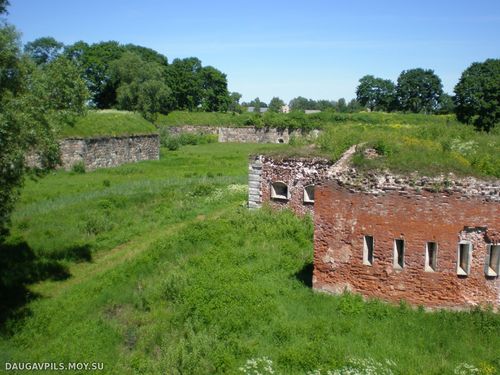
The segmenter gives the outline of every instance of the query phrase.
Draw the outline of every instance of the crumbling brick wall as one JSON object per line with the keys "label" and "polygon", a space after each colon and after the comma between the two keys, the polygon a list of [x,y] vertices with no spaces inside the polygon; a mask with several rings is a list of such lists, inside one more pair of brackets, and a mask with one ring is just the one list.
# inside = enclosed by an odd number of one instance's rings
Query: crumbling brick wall
{"label": "crumbling brick wall", "polygon": [[[263,204],[267,204],[274,208],[289,208],[299,215],[303,215],[307,213],[313,214],[314,202],[309,202],[304,200],[304,190],[306,186],[314,185],[327,177],[331,170],[333,163],[327,159],[317,158],[308,159],[304,158],[286,158],[282,159],[265,156],[256,156],[250,158],[249,177],[249,208],[258,208]],[[277,182],[282,182],[288,187],[288,198],[284,199],[272,198],[271,190],[272,184]]]}
{"label": "crumbling brick wall", "polygon": [[[431,191],[400,184],[389,184],[380,177],[378,189],[371,186],[364,191],[335,180],[325,182],[316,187],[313,285],[315,289],[339,294],[345,290],[394,302],[405,300],[412,304],[432,307],[465,308],[470,306],[492,304],[497,310],[500,306],[500,279],[485,275],[485,263],[487,259],[487,244],[500,244],[500,203],[498,199],[498,183],[475,184],[473,189],[464,189],[464,184],[458,183],[443,191]],[[458,248],[460,240],[468,240],[473,245],[469,275],[457,275]],[[425,246],[430,241],[438,243],[436,271],[425,271]],[[404,266],[400,271],[394,267],[394,239],[405,239]],[[374,236],[373,264],[369,265],[363,263],[364,236]]]}

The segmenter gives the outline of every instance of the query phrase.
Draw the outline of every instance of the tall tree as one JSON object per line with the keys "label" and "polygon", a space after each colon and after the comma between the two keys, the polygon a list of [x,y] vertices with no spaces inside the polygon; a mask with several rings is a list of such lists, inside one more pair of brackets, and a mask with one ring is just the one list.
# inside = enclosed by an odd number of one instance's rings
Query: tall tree
{"label": "tall tree", "polygon": [[157,113],[167,113],[173,108],[173,101],[172,92],[165,82],[165,66],[155,61],[146,62],[137,54],[130,52],[126,52],[118,59],[111,63],[110,68],[111,81],[117,89],[117,107],[120,109],[139,111],[143,116],[149,120],[154,120]]}
{"label": "tall tree", "polygon": [[30,56],[37,65],[45,64],[53,60],[59,56],[62,52],[64,47],[63,43],[58,41],[52,37],[43,37],[27,43],[24,48],[24,52]]}
{"label": "tall tree", "polygon": [[231,92],[230,95],[230,103],[228,109],[229,111],[241,113],[242,110],[239,102],[242,96],[243,95],[237,92]]}
{"label": "tall tree", "polygon": [[340,98],[337,102],[336,109],[339,112],[347,112],[347,104],[345,99],[344,98]]}
{"label": "tall tree", "polygon": [[437,113],[442,114],[451,114],[455,112],[455,108],[454,101],[453,97],[446,93],[443,93],[440,98],[439,101],[439,108],[437,112]]}
{"label": "tall tree", "polygon": [[248,107],[254,107],[254,112],[256,113],[260,113],[262,107],[263,108],[267,108],[267,104],[266,103],[261,101],[259,97],[257,97],[254,99],[249,103],[248,102]]}
{"label": "tall tree", "polygon": [[202,109],[205,111],[214,112],[216,111],[223,112],[227,111],[231,100],[227,88],[227,82],[226,75],[213,67],[208,66],[201,69],[202,83]]}
{"label": "tall tree", "polygon": [[172,63],[168,66],[167,73],[167,83],[172,89],[176,104],[176,108],[184,110],[196,110],[201,104],[201,100],[203,95],[202,88],[202,73],[201,75],[202,66],[201,62],[198,58],[190,57],[191,58],[179,59],[174,59]]}
{"label": "tall tree", "polygon": [[385,80],[381,78],[377,78],[371,75],[366,75],[359,80],[359,84],[356,90],[356,100],[362,105],[368,108],[372,111],[378,110],[385,111],[390,111],[395,98],[396,88],[393,82],[389,80]]}
{"label": "tall tree", "polygon": [[7,8],[10,4],[8,0],[0,0],[0,14],[4,14],[7,13]]}
{"label": "tall tree", "polygon": [[463,72],[459,81],[455,88],[455,95],[456,113],[458,120],[467,123],[472,124],[478,129],[489,131],[500,122],[500,59],[488,59],[481,63],[473,63]]}
{"label": "tall tree", "polygon": [[422,113],[433,113],[437,111],[439,107],[439,99],[443,92],[440,78],[431,70],[426,70],[419,68],[403,71],[398,78],[397,83],[396,92],[399,109],[406,112]]}
{"label": "tall tree", "polygon": [[119,43],[115,41],[102,42],[90,45],[81,41],[70,46],[66,47],[64,54],[71,59],[82,69],[84,79],[91,94],[91,103],[98,108],[111,108],[116,102],[116,89],[111,79],[110,68],[110,64],[114,61],[120,58],[125,51],[124,47],[119,45]]}
{"label": "tall tree", "polygon": [[285,104],[283,100],[282,100],[278,97],[273,97],[269,103],[269,107],[268,107],[270,112],[277,112],[275,113],[281,112],[282,108]]}
{"label": "tall tree", "polygon": [[132,44],[127,44],[122,47],[126,51],[134,53],[140,56],[143,61],[148,62],[152,62],[157,63],[163,66],[168,66],[168,61],[167,57],[150,48]]}
{"label": "tall tree", "polygon": [[294,98],[290,101],[289,105],[291,110],[293,111],[297,111],[297,110],[301,111],[305,111],[307,109],[316,109],[316,104],[314,101],[301,96]]}
{"label": "tall tree", "polygon": [[72,66],[70,62],[57,59],[41,67],[36,67],[31,60],[21,55],[19,37],[13,26],[0,26],[0,78],[1,82],[0,101],[0,180],[0,242],[4,238],[12,209],[22,183],[25,170],[25,153],[31,149],[37,150],[41,156],[42,166],[51,168],[58,160],[58,147],[55,137],[55,131],[61,121],[66,121],[83,112],[86,99],[85,86],[76,67]]}

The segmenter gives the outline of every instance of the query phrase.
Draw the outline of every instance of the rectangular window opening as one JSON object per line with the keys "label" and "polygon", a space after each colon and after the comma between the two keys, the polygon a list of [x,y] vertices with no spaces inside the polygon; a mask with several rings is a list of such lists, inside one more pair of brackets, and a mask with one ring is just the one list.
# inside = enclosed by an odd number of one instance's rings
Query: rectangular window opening
{"label": "rectangular window opening", "polygon": [[363,264],[368,265],[373,265],[374,255],[374,240],[373,236],[364,236],[363,260]]}
{"label": "rectangular window opening", "polygon": [[487,260],[487,264],[486,275],[489,276],[499,276],[500,272],[500,245],[498,244],[496,245],[488,245]]}
{"label": "rectangular window opening", "polygon": [[430,272],[436,271],[437,269],[437,243],[435,242],[427,242],[426,247],[426,256],[425,271]]}
{"label": "rectangular window opening", "polygon": [[459,244],[459,246],[457,260],[458,260],[457,265],[457,274],[459,275],[463,275],[465,276],[469,274],[470,270],[470,260],[472,244],[470,243],[463,242]]}
{"label": "rectangular window opening", "polygon": [[402,269],[404,266],[404,247],[405,247],[403,239],[395,239],[394,242],[394,268],[398,269]]}

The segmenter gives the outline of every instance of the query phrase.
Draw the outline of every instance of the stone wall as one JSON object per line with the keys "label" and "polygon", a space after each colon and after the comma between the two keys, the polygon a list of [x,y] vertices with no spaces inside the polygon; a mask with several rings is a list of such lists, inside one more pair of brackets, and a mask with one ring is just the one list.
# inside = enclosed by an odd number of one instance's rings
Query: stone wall
{"label": "stone wall", "polygon": [[[397,303],[401,298],[412,304],[430,307],[465,308],[470,306],[492,304],[497,310],[500,306],[500,282],[498,277],[486,276],[487,244],[500,244],[500,202],[480,193],[464,191],[458,188],[443,192],[432,192],[425,189],[409,188],[403,184],[399,188],[392,187],[383,191],[363,191],[335,180],[320,184],[316,189],[316,202],[314,222],[314,268],[313,285],[315,289],[335,293],[341,293],[346,290],[359,293],[366,297],[374,297]],[[470,271],[468,275],[457,274],[458,250],[460,240],[468,240],[472,245]],[[435,242],[437,246],[437,262],[435,271],[426,270],[426,242]],[[370,266],[363,261],[364,236],[372,236],[374,240],[373,262]],[[404,239],[404,265],[402,270],[395,266],[394,239]]]}
{"label": "stone wall", "polygon": [[214,126],[202,125],[203,126],[185,125],[180,126],[165,126],[164,128],[169,134],[174,135],[178,135],[183,133],[200,134],[206,134],[219,135],[219,128]]}
{"label": "stone wall", "polygon": [[[86,170],[94,170],[98,168],[104,168],[117,166],[126,163],[135,162],[145,160],[159,160],[160,152],[160,143],[158,134],[144,135],[88,138],[68,138],[60,141],[61,163],[61,167],[67,170],[71,169],[74,164],[83,163]],[[34,153],[27,156],[27,165],[33,167],[40,166],[39,158]]]}
{"label": "stone wall", "polygon": [[[169,126],[165,128],[170,135],[178,135],[182,133],[201,134],[218,134],[218,142],[225,143],[225,142],[238,143],[283,143],[287,144],[292,136],[301,136],[303,135],[302,131],[289,131],[288,129],[266,128],[257,128],[253,126],[239,127],[219,127],[204,125],[200,126],[188,125],[184,125],[180,126]],[[316,138],[320,132],[319,130],[313,130],[306,135]]]}
{"label": "stone wall", "polygon": [[265,128],[257,128],[253,127],[223,127],[219,128],[219,142],[246,143],[289,143],[290,137],[299,132],[291,131],[287,129]]}

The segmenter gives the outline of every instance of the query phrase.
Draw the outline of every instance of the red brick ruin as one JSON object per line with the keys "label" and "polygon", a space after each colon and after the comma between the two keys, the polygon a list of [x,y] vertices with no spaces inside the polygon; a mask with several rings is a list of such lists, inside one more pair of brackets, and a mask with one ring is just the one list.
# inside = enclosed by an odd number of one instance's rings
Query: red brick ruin
{"label": "red brick ruin", "polygon": [[395,303],[404,300],[413,305],[420,305],[431,308],[448,308],[459,309],[490,305],[497,311],[500,307],[500,184],[498,180],[482,181],[473,178],[459,179],[448,176],[433,178],[384,174],[373,172],[361,174],[348,166],[348,159],[355,149],[351,149],[336,164],[324,159],[285,158],[281,159],[264,156],[251,157],[249,177],[249,207],[258,209],[262,204],[277,208],[289,208],[299,215],[310,214],[314,216],[314,256],[313,289],[335,294],[347,291],[360,294],[368,298],[378,298]]}

